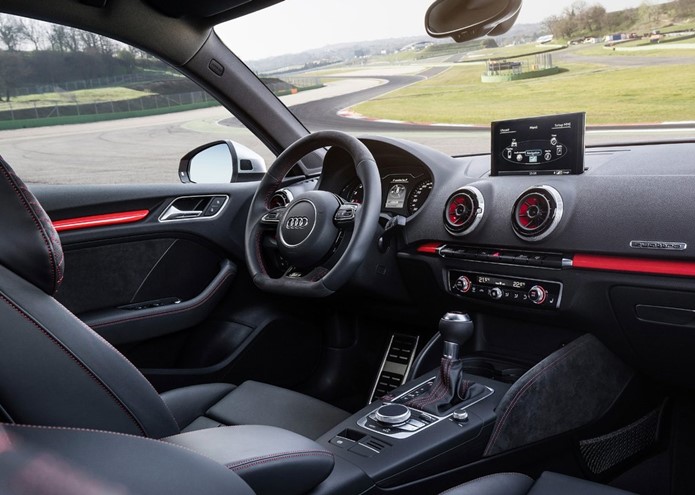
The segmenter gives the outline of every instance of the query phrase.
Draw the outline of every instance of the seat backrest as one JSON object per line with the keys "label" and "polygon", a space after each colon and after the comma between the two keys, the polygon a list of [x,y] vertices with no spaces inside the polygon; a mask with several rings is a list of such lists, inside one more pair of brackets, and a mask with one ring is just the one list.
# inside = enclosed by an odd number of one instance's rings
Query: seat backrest
{"label": "seat backrest", "polygon": [[59,237],[46,213],[36,199],[4,160],[0,157],[0,236],[0,414],[4,420],[17,423],[99,429],[158,438],[178,433],[179,429],[173,417],[156,392],[142,374],[112,346],[55,300],[53,295],[61,283],[63,271],[63,255]]}

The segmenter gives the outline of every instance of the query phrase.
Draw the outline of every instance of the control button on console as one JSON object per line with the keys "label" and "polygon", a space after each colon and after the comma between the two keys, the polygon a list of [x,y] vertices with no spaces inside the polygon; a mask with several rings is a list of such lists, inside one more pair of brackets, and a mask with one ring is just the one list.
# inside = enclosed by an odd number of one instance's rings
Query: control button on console
{"label": "control button on console", "polygon": [[541,255],[533,255],[529,257],[528,264],[536,266],[543,266],[544,260],[545,260],[545,256]]}
{"label": "control button on console", "polygon": [[529,291],[528,295],[531,301],[535,304],[539,305],[545,302],[547,295],[547,291],[543,287],[539,285],[534,285]]}
{"label": "control button on console", "polygon": [[401,425],[397,428],[404,431],[406,431],[411,432],[416,431],[420,428],[410,423],[406,423],[406,424]]}
{"label": "control button on console", "polygon": [[425,426],[425,423],[422,422],[416,419],[410,419],[407,424],[410,425],[414,426],[416,428],[421,428]]}
{"label": "control button on console", "polygon": [[467,421],[469,417],[467,411],[464,409],[460,409],[455,411],[452,415],[452,419],[458,422],[463,422]]}
{"label": "control button on console", "polygon": [[471,288],[471,283],[469,278],[465,276],[460,276],[456,281],[454,285],[455,290],[460,293],[467,293]]}
{"label": "control button on console", "polygon": [[388,404],[378,408],[374,413],[374,419],[384,425],[397,425],[405,422],[411,417],[411,412],[409,408],[400,404]]}
{"label": "control button on console", "polygon": [[498,300],[502,298],[503,296],[503,291],[499,287],[495,287],[490,289],[489,294],[492,299]]}
{"label": "control button on console", "polygon": [[347,449],[354,445],[356,442],[353,440],[344,437],[338,436],[337,436],[328,441],[330,444],[343,448]]}

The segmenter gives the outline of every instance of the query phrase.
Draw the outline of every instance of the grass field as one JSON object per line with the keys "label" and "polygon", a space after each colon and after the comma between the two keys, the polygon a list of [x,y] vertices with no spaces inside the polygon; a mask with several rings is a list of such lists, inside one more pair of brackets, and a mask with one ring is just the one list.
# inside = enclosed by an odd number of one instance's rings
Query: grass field
{"label": "grass field", "polygon": [[416,122],[456,123],[485,125],[494,120],[536,115],[581,111],[587,111],[587,124],[640,123],[695,120],[695,107],[691,104],[695,77],[695,66],[690,65],[619,68],[603,65],[567,64],[565,73],[544,78],[495,84],[480,82],[481,67],[477,66],[457,66],[436,77],[353,107],[354,111],[369,117]]}
{"label": "grass field", "polygon": [[80,90],[68,92],[54,92],[13,97],[10,103],[4,101],[0,103],[0,111],[13,109],[17,110],[25,108],[46,107],[58,105],[73,104],[97,103],[133,99],[148,95],[149,93],[121,87],[109,87],[103,88]]}

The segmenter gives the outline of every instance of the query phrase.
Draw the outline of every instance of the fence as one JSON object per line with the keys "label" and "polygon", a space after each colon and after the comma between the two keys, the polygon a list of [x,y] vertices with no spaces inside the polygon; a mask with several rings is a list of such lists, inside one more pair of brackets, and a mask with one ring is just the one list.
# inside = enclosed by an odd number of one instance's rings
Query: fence
{"label": "fence", "polygon": [[528,72],[544,70],[554,68],[552,54],[547,53],[536,54],[533,59],[529,58],[523,59],[521,61],[495,60],[488,61],[485,75],[489,76],[506,75],[512,74],[516,75]]}
{"label": "fence", "polygon": [[146,112],[157,113],[169,108],[184,107],[203,107],[218,104],[216,100],[203,91],[169,95],[148,95],[136,99],[102,102],[81,103],[77,101],[71,103],[52,106],[36,106],[25,108],[7,110],[0,112],[0,121],[43,119],[63,117],[74,117],[95,115],[124,114],[136,112]]}
{"label": "fence", "polygon": [[290,85],[300,90],[314,88],[322,86],[322,80],[317,77],[286,76],[282,76],[281,80]]}
{"label": "fence", "polygon": [[558,67],[553,65],[552,55],[548,53],[536,54],[533,59],[529,57],[525,59],[512,61],[502,60],[489,60],[486,65],[486,70],[481,76],[481,81],[487,83],[495,83],[513,81],[553,75],[563,71]]}
{"label": "fence", "polygon": [[65,92],[114,86],[118,86],[141,82],[149,82],[170,79],[181,79],[183,76],[155,71],[144,72],[120,75],[116,76],[64,82],[53,84],[48,84],[28,86],[17,88],[12,90],[13,96],[19,96],[66,91]]}
{"label": "fence", "polygon": [[[55,105],[31,105],[13,106],[11,101],[5,104],[10,108],[0,111],[0,130],[27,126],[48,125],[64,123],[72,123],[165,113],[214,106],[220,104],[204,90],[166,95],[155,94],[127,100],[81,102],[73,95],[69,101]],[[278,87],[268,84],[277,95],[320,87],[322,84],[320,79],[315,77],[292,77],[281,80],[277,79]],[[114,84],[113,78],[103,78],[98,80],[78,81],[79,84],[107,84]],[[119,83],[131,82],[140,77],[140,73],[127,76],[128,81],[124,80]],[[161,80],[161,73],[158,77],[152,76],[152,80]],[[62,83],[63,88],[71,83]],[[31,88],[35,94],[37,88]]]}

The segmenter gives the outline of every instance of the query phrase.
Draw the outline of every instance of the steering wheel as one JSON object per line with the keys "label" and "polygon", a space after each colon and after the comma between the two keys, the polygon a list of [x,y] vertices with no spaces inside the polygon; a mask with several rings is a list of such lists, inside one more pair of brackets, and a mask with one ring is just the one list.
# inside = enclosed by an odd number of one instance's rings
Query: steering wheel
{"label": "steering wheel", "polygon": [[[312,297],[324,297],[332,294],[345,284],[361,263],[375,238],[381,206],[381,190],[380,177],[374,158],[365,145],[352,136],[336,131],[320,131],[305,136],[288,147],[273,163],[261,181],[250,206],[245,233],[245,248],[247,265],[256,286],[263,290],[290,295]],[[290,169],[307,154],[318,149],[332,146],[344,149],[351,158],[357,175],[363,186],[363,204],[347,203],[335,194],[320,190],[309,191],[297,196],[286,207],[270,209],[269,201]],[[274,277],[269,274],[263,252],[263,238],[275,233],[278,250],[290,266],[281,277]],[[339,247],[348,232],[351,233],[347,246]]]}

